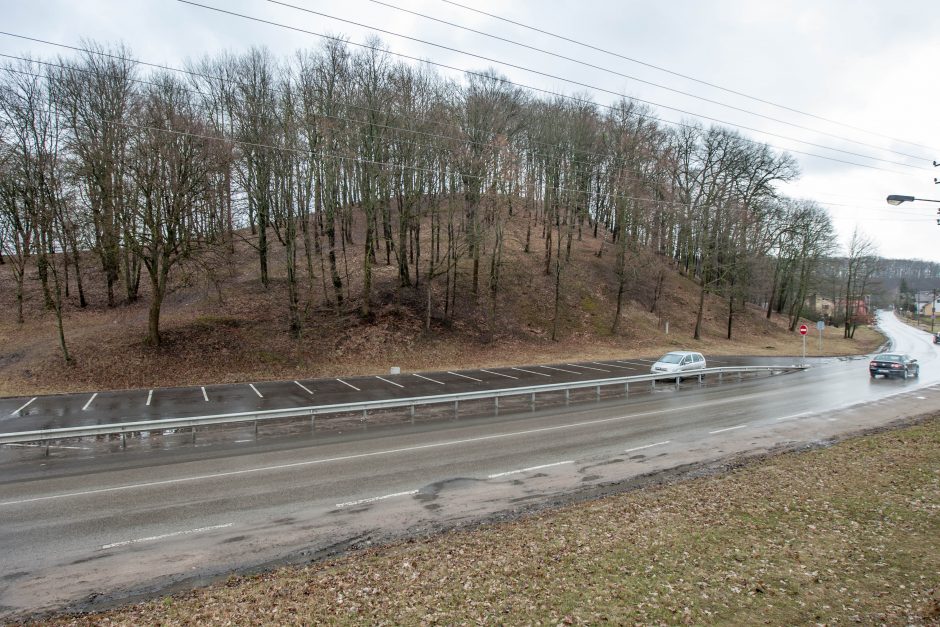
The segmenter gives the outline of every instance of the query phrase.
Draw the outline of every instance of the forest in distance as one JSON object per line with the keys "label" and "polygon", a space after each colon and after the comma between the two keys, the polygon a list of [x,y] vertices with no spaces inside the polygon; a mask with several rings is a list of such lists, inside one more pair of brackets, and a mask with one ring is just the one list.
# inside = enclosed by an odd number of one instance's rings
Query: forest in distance
{"label": "forest in distance", "polygon": [[[812,200],[783,197],[776,186],[800,175],[793,157],[721,126],[662,123],[651,109],[626,98],[604,105],[584,95],[548,96],[531,93],[488,69],[449,79],[427,65],[396,62],[376,38],[359,48],[335,40],[281,59],[264,49],[209,55],[176,69],[138,61],[125,45],[88,42],[67,56],[15,59],[0,67],[0,269],[13,275],[17,320],[24,320],[23,298],[28,277],[35,272],[46,308],[55,314],[63,359],[70,360],[63,311],[96,300],[110,307],[149,298],[148,344],[161,344],[161,309],[179,274],[216,273],[245,241],[254,253],[257,281],[267,287],[275,276],[286,284],[285,331],[299,338],[308,316],[353,311],[367,321],[374,313],[376,267],[394,267],[397,290],[411,294],[430,330],[432,317],[458,317],[457,296],[471,293],[494,326],[503,297],[507,223],[524,224],[524,253],[536,256],[553,286],[553,302],[539,303],[554,341],[573,267],[572,240],[593,240],[597,256],[612,258],[610,332],[617,333],[629,292],[641,276],[650,287],[645,307],[655,313],[669,267],[695,282],[699,299],[691,337],[700,339],[706,298],[724,300],[729,340],[737,317],[750,303],[787,316],[792,329],[807,312],[809,296],[820,295],[838,305],[833,318],[850,338],[858,321],[853,305],[871,294],[886,268],[870,238],[858,231],[841,247],[827,211]],[[92,262],[104,278],[100,293],[91,291],[84,279]]]}

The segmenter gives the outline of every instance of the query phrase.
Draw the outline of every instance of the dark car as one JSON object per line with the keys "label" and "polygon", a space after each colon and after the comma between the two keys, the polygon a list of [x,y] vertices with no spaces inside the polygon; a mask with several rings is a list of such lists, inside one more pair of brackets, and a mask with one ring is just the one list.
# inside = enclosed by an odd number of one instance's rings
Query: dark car
{"label": "dark car", "polygon": [[905,379],[919,376],[919,365],[915,359],[905,354],[889,353],[885,353],[874,356],[869,365],[870,376],[874,378],[878,375],[882,375],[886,377],[897,377]]}
{"label": "dark car", "polygon": [[933,339],[933,343],[938,344],[940,344],[940,333],[938,333],[934,335]]}

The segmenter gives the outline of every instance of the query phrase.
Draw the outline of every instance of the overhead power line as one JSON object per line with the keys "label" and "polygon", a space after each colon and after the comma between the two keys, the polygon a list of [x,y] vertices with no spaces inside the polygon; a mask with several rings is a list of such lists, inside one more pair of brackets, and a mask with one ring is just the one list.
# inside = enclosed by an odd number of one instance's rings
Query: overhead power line
{"label": "overhead power line", "polygon": [[[527,72],[550,79],[562,81],[578,87],[584,88],[687,115],[727,126],[803,144],[817,148],[888,164],[928,171],[929,169],[911,165],[907,163],[885,159],[847,150],[841,149],[739,124],[648,100],[626,95],[616,91],[506,61],[467,51],[404,34],[291,4],[277,0],[266,0],[270,3],[325,18],[382,33],[403,39],[476,58],[484,61]],[[269,23],[275,23],[186,0],[177,0],[180,2]],[[303,31],[303,29],[281,25],[286,28]]]}
{"label": "overhead power line", "polygon": [[[927,157],[912,154],[857,140],[833,133],[817,129],[767,115],[748,109],[712,99],[698,94],[661,84],[580,59],[505,37],[500,36],[428,15],[424,13],[400,7],[382,0],[367,0],[371,2],[401,12],[513,45],[604,72],[667,91],[770,121],[854,144],[918,160],[930,161]],[[276,0],[267,0],[272,3],[291,6]]]}
{"label": "overhead power line", "polygon": [[451,0],[439,0],[454,6],[557,39],[571,43],[621,59],[678,77],[725,92],[815,119],[893,141],[925,149],[934,152],[940,152],[937,148],[884,134],[781,104],[756,96],[682,73],[648,62],[542,29],[491,13]]}

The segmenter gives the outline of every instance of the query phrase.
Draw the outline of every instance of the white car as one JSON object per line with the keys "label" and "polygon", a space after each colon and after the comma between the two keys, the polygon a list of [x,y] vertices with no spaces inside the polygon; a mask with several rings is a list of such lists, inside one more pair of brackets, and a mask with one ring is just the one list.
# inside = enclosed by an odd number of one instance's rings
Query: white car
{"label": "white car", "polygon": [[706,362],[704,357],[701,353],[689,351],[674,351],[666,354],[653,364],[650,371],[652,374],[671,373],[676,373],[700,370],[706,368]]}

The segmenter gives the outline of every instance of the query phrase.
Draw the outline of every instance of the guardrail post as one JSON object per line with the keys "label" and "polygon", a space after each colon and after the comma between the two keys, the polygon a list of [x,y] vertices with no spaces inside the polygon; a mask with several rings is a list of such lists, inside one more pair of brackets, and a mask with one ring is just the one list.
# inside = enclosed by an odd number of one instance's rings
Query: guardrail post
{"label": "guardrail post", "polygon": [[530,404],[530,410],[534,412],[535,411],[536,403],[536,397],[535,392],[531,393]]}
{"label": "guardrail post", "polygon": [[499,398],[498,396],[494,396],[494,415],[498,417],[499,415]]}
{"label": "guardrail post", "polygon": [[565,389],[565,405],[569,407],[570,401],[570,391],[569,389]]}
{"label": "guardrail post", "polygon": [[125,433],[121,433],[121,439],[122,449],[126,449],[126,435]]}
{"label": "guardrail post", "polygon": [[723,372],[719,372],[718,375],[718,379],[719,383],[722,383],[723,377]]}
{"label": "guardrail post", "polygon": [[254,435],[255,439],[257,439],[258,433],[258,422],[259,421],[255,420],[253,425],[254,429]]}
{"label": "guardrail post", "polygon": [[196,427],[194,424],[191,428],[191,441],[194,445],[196,441]]}
{"label": "guardrail post", "polygon": [[600,385],[596,385],[596,402],[600,402],[601,398],[601,396]]}
{"label": "guardrail post", "polygon": [[459,400],[455,400],[454,403],[454,420],[458,420],[459,418]]}
{"label": "guardrail post", "polygon": [[742,371],[738,371],[738,380],[739,382],[742,381],[743,377],[743,375]]}
{"label": "guardrail post", "polygon": [[680,383],[681,377],[677,376],[675,380],[675,384],[676,388],[678,388],[680,387]]}
{"label": "guardrail post", "polygon": [[415,413],[416,413],[414,404],[413,404],[411,405],[410,406],[410,416],[411,424],[414,424],[415,420]]}
{"label": "guardrail post", "polygon": [[44,456],[47,457],[49,456],[50,450],[50,446],[47,440],[46,446],[44,452]]}
{"label": "guardrail post", "polygon": [[704,375],[700,373],[698,376],[698,381],[700,385],[703,383],[703,379]]}
{"label": "guardrail post", "polygon": [[363,408],[361,421],[365,430],[367,430],[368,409],[364,409]]}
{"label": "guardrail post", "polygon": [[628,398],[629,396],[629,383],[625,383],[624,386],[624,394],[625,398]]}

